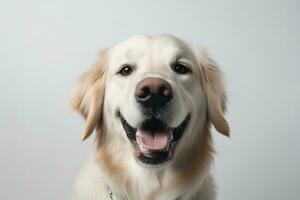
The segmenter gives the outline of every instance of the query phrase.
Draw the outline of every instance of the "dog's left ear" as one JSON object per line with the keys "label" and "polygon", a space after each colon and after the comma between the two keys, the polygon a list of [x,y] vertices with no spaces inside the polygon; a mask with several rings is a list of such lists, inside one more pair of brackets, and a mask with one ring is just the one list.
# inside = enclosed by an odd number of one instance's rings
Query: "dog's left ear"
{"label": "dog's left ear", "polygon": [[72,109],[80,113],[86,120],[86,125],[83,133],[82,140],[84,140],[90,136],[97,125],[101,126],[102,120],[102,106],[104,98],[105,86],[105,72],[106,64],[107,50],[102,50],[100,55],[96,62],[91,69],[83,74],[79,79],[76,85],[73,90],[70,100],[70,105]]}
{"label": "dog's left ear", "polygon": [[222,78],[222,73],[218,66],[218,64],[210,57],[206,51],[203,51],[203,56],[201,60],[201,66],[202,72],[204,79],[203,83],[206,96],[208,105],[208,116],[210,120],[216,129],[216,130],[225,135],[229,136],[230,129],[228,123],[225,118],[224,113],[226,110],[226,100],[227,102],[226,94]]}

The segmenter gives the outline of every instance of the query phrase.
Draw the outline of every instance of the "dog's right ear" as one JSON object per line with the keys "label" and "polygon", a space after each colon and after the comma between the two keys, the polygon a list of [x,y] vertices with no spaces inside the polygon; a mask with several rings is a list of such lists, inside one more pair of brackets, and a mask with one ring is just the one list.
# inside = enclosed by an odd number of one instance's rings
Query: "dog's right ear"
{"label": "dog's right ear", "polygon": [[107,50],[102,50],[96,62],[91,69],[83,74],[79,79],[73,90],[70,100],[70,105],[72,109],[80,113],[84,117],[86,121],[86,125],[82,136],[82,140],[84,140],[90,136],[97,125],[101,127],[102,119],[102,109],[104,97],[105,87],[105,71],[107,60]]}
{"label": "dog's right ear", "polygon": [[218,65],[211,57],[208,53],[207,50],[197,45],[191,44],[191,46],[195,54],[195,56],[200,67],[201,79],[202,84],[207,103],[208,109],[208,113],[207,111],[209,121],[213,124],[217,131],[226,136],[229,136],[230,128],[228,123],[225,118],[224,114],[226,110],[226,105],[227,101],[225,88],[224,87],[222,73]]}
{"label": "dog's right ear", "polygon": [[203,51],[202,64],[202,71],[204,78],[204,85],[206,96],[208,107],[208,116],[210,120],[216,129],[225,136],[229,136],[230,129],[227,121],[224,116],[224,113],[226,109],[226,100],[227,100],[223,82],[222,77],[222,73],[217,64],[210,56],[206,51]]}

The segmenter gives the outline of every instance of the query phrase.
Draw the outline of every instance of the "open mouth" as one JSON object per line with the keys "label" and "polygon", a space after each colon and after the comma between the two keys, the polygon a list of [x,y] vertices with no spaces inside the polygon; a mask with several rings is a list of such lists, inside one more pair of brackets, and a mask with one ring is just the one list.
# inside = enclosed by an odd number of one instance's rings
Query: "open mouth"
{"label": "open mouth", "polygon": [[128,137],[135,149],[136,153],[137,160],[144,164],[154,166],[161,165],[171,160],[175,149],[176,145],[181,138],[188,123],[190,118],[189,113],[180,125],[174,128],[169,127],[161,120],[154,118],[147,119],[142,123],[140,127],[135,128],[128,124],[128,123],[119,110],[117,114]]}

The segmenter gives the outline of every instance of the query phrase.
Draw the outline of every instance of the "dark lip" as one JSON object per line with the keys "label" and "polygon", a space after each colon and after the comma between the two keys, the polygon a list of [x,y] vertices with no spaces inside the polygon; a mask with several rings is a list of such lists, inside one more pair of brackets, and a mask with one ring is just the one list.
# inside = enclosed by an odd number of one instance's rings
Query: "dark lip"
{"label": "dark lip", "polygon": [[[153,129],[171,129],[172,134],[173,138],[170,143],[170,147],[169,149],[165,151],[154,152],[150,153],[152,154],[146,155],[140,152],[136,141],[136,136],[137,128],[135,128],[128,124],[128,123],[120,111],[118,109],[117,115],[119,118],[128,138],[131,142],[137,152],[137,159],[143,164],[154,166],[157,165],[161,165],[172,159],[173,154],[175,149],[175,147],[179,141],[182,137],[190,119],[190,114],[187,115],[180,125],[175,128],[168,128],[164,123],[159,120],[155,121],[155,119],[148,119],[142,124],[143,128],[150,129],[153,131]],[[152,124],[149,127],[148,126],[147,128],[148,124]],[[156,125],[157,127],[154,126]]]}

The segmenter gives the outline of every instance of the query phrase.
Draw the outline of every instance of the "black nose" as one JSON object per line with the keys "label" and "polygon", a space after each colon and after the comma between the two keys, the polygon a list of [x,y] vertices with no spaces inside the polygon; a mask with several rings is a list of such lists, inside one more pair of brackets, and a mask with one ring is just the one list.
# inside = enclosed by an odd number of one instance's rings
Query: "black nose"
{"label": "black nose", "polygon": [[136,100],[144,106],[150,108],[160,108],[167,104],[172,98],[173,97],[172,88],[170,84],[166,81],[162,79],[158,78],[146,78],[139,83],[136,88],[135,95]]}

